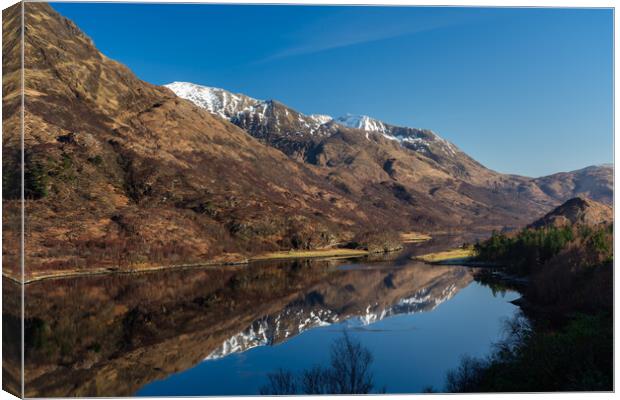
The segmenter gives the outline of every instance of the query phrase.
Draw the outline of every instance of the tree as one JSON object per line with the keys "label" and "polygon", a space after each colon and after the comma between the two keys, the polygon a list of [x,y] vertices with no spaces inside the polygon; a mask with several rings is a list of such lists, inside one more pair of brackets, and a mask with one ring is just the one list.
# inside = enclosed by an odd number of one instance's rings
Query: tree
{"label": "tree", "polygon": [[359,342],[351,338],[345,331],[342,338],[337,339],[331,346],[329,367],[316,366],[304,371],[297,377],[290,372],[282,369],[268,375],[268,383],[260,389],[260,395],[273,395],[296,394],[300,392],[304,394],[369,394],[374,388],[373,378],[370,368],[373,361],[372,353]]}
{"label": "tree", "polygon": [[277,395],[298,394],[296,379],[290,371],[287,371],[280,369],[273,373],[269,373],[267,376],[269,381],[268,385],[261,387],[260,392],[261,395]]}
{"label": "tree", "polygon": [[331,379],[335,386],[333,393],[344,394],[362,394],[369,393],[373,388],[373,379],[369,369],[373,361],[373,357],[369,350],[365,348],[358,341],[353,341],[345,331],[342,338],[338,339],[332,346],[331,351]]}

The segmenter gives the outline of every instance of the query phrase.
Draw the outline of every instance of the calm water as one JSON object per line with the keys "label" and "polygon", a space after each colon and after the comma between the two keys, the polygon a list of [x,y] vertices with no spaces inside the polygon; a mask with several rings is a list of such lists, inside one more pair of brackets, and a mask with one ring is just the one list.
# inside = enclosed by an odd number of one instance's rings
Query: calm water
{"label": "calm water", "polygon": [[[362,263],[339,261],[294,261],[219,268],[202,268],[131,275],[114,275],[44,281],[26,286],[25,359],[26,397],[210,395],[257,394],[268,373],[282,367],[295,371],[327,363],[331,343],[346,331],[372,352],[375,387],[391,393],[414,393],[432,385],[437,390],[443,389],[446,371],[457,366],[461,355],[485,355],[502,335],[503,322],[518,310],[510,301],[519,297],[515,292],[497,293],[475,281],[471,269],[455,266],[433,266],[409,260],[410,250],[393,259],[367,260]],[[4,348],[3,381],[6,388],[17,387],[20,362],[19,337],[20,317],[19,288],[3,280],[3,342]]]}
{"label": "calm water", "polygon": [[453,296],[430,310],[391,316],[370,324],[359,318],[352,318],[343,322],[311,329],[280,344],[259,346],[214,360],[206,360],[195,367],[147,385],[136,394],[145,396],[178,395],[216,395],[257,394],[260,386],[265,384],[265,373],[281,367],[297,370],[328,362],[329,356],[329,343],[342,336],[342,331],[346,330],[372,352],[374,357],[373,370],[376,385],[387,389],[387,393],[407,393],[420,392],[429,385],[439,389],[443,388],[446,370],[457,366],[461,355],[465,354],[482,356],[488,353],[492,344],[503,335],[502,321],[512,316],[517,308],[509,302],[519,296],[514,292],[493,295],[491,289],[473,281]]}

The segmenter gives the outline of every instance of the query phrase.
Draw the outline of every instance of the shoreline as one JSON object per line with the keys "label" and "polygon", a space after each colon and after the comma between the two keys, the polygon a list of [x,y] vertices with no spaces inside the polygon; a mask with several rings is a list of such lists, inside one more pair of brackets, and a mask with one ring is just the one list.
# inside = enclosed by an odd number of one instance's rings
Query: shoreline
{"label": "shoreline", "polygon": [[289,252],[277,252],[251,257],[236,261],[207,261],[199,263],[183,264],[163,265],[151,266],[139,268],[126,268],[122,269],[113,267],[84,270],[63,270],[45,273],[31,275],[22,280],[12,274],[7,273],[3,271],[2,276],[16,283],[25,285],[46,280],[118,274],[135,274],[189,269],[196,268],[210,268],[214,269],[224,267],[245,266],[254,262],[279,261],[298,259],[327,260],[333,260],[365,257],[372,253],[365,250],[349,250],[338,254],[331,249],[330,251],[320,250],[304,251],[302,255]]}
{"label": "shoreline", "polygon": [[246,261],[230,262],[213,262],[167,265],[128,269],[106,268],[99,268],[87,270],[64,270],[38,275],[28,277],[22,281],[14,276],[3,271],[2,276],[18,284],[29,284],[47,280],[69,278],[74,278],[103,275],[121,274],[134,274],[173,270],[180,270],[196,268],[219,268],[227,266],[236,266],[247,265],[250,261]]}
{"label": "shoreline", "polygon": [[249,258],[249,262],[258,261],[280,260],[309,258],[310,259],[316,259],[325,258],[329,259],[336,258],[354,258],[366,256],[372,253],[367,250],[362,250],[342,248],[336,248],[334,249],[322,249],[306,250],[284,251],[277,251],[263,254],[252,257]]}
{"label": "shoreline", "polygon": [[[131,268],[103,267],[85,270],[77,269],[46,272],[27,275],[23,281],[18,277],[3,270],[2,276],[17,284],[29,284],[47,280],[69,278],[75,278],[104,275],[121,274],[134,274],[188,269],[195,268],[220,268],[230,266],[237,266],[248,265],[255,262],[280,261],[300,259],[319,260],[336,260],[354,258],[362,258],[374,254],[393,252],[401,250],[403,247],[394,250],[378,252],[371,252],[367,250],[342,248],[278,251],[260,254],[237,260],[224,261],[214,260],[196,263],[164,265],[155,265]],[[430,235],[409,232],[401,234],[402,244],[418,243],[432,239]]]}

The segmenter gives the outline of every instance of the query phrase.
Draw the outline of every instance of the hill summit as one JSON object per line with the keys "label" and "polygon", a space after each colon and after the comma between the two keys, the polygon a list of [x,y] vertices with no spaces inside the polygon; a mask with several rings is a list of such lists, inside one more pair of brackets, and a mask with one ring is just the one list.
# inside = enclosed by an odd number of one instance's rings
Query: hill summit
{"label": "hill summit", "polygon": [[556,227],[569,226],[577,224],[584,225],[597,225],[601,223],[609,222],[613,221],[613,209],[608,205],[583,197],[575,197],[567,201],[530,225],[533,228],[547,227],[551,226]]}

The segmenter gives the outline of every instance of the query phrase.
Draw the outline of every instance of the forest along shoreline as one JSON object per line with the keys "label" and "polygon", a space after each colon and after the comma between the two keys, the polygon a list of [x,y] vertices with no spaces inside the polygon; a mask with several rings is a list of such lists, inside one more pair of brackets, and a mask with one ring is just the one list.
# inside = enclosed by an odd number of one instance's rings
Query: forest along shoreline
{"label": "forest along shoreline", "polygon": [[134,274],[173,270],[197,268],[218,268],[230,266],[242,266],[253,262],[278,261],[300,259],[325,260],[352,259],[363,258],[375,254],[381,254],[397,252],[403,250],[403,245],[421,243],[432,239],[431,235],[419,232],[402,232],[398,234],[384,234],[368,235],[360,241],[353,240],[343,244],[337,244],[331,247],[312,249],[293,249],[269,252],[243,258],[238,255],[226,256],[204,262],[163,265],[135,264],[124,267],[113,266],[85,269],[75,268],[63,270],[45,271],[34,271],[26,273],[25,280],[21,279],[10,271],[3,270],[3,276],[18,284],[28,284],[51,279],[82,277],[111,274]]}
{"label": "forest along shoreline", "polygon": [[[523,312],[507,323],[508,335],[489,356],[482,358],[464,357],[460,365],[447,375],[446,391],[453,392],[609,391],[613,390],[613,215],[605,208],[603,213],[598,205],[589,200],[572,199],[520,231],[509,233],[493,233],[489,239],[461,249],[469,252],[466,264],[487,268],[476,268],[476,280],[500,290],[515,290],[523,295],[514,302]],[[436,254],[426,258],[429,263],[451,264],[457,261],[444,254]]]}

